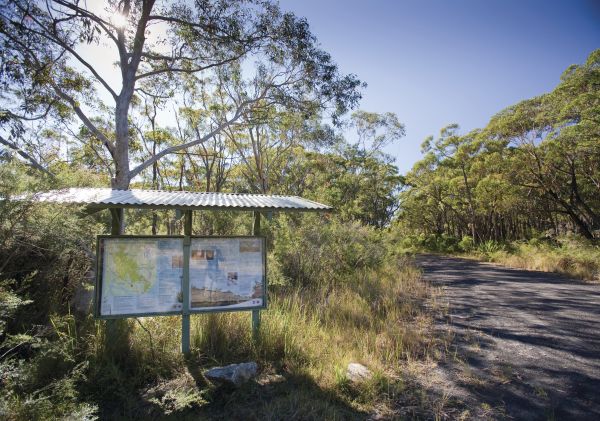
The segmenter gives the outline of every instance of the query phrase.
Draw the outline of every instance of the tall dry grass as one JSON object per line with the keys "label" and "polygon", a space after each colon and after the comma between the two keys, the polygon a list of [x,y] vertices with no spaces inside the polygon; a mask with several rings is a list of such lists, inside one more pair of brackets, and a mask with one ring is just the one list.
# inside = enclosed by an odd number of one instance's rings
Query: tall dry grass
{"label": "tall dry grass", "polygon": [[[268,310],[263,312],[260,334],[257,340],[252,339],[249,313],[228,313],[192,316],[192,356],[185,362],[179,355],[178,320],[171,318],[149,318],[133,325],[131,340],[132,348],[138,350],[140,359],[171,365],[179,360],[169,378],[159,379],[158,383],[168,384],[191,375],[199,380],[179,389],[177,399],[189,403],[188,407],[180,408],[179,415],[192,414],[220,417],[237,417],[243,412],[248,419],[265,418],[279,419],[286,414],[301,418],[300,413],[311,419],[313,408],[318,407],[332,418],[360,418],[376,409],[392,411],[395,397],[403,391],[402,368],[408,361],[427,357],[436,344],[429,330],[431,321],[425,307],[430,301],[432,290],[421,279],[419,271],[406,260],[397,259],[380,268],[358,271],[344,289],[319,286],[280,286],[272,291]],[[199,374],[190,369],[190,365],[200,371],[205,367],[249,360],[258,361],[264,379],[272,377],[279,379],[271,391],[275,396],[276,404],[268,403],[255,407],[247,401],[261,388],[260,383],[236,393],[240,401],[227,407],[218,406],[213,387],[203,382]],[[374,372],[373,378],[362,384],[352,384],[345,373],[349,362],[360,362]],[[163,403],[164,408],[140,406],[145,416],[165,410],[170,403]],[[157,356],[167,361],[155,360]]]}
{"label": "tall dry grass", "polygon": [[[177,317],[126,319],[109,324],[113,334],[107,335],[108,324],[87,314],[72,312],[70,299],[83,284],[92,261],[85,250],[93,237],[108,221],[104,214],[80,220],[58,207],[19,208],[7,203],[0,207],[0,253],[9,264],[0,277],[0,418],[10,420],[87,419],[363,419],[373,413],[392,413],[398,396],[408,392],[402,368],[408,361],[426,357],[436,345],[428,327],[431,321],[428,308],[432,292],[413,265],[394,254],[384,231],[312,215],[280,217],[262,225],[269,242],[269,307],[263,314],[260,333],[257,339],[252,336],[249,312],[192,316],[192,355],[185,359],[180,352],[181,319]],[[250,360],[259,362],[260,378],[235,391],[216,387],[205,380],[201,372],[208,367]],[[345,375],[348,362],[361,362],[374,373],[372,379],[355,385]],[[132,215],[130,229],[134,234],[148,225],[141,215]],[[250,229],[237,219],[228,219],[228,229],[236,232]]]}
{"label": "tall dry grass", "polygon": [[511,267],[558,273],[577,279],[592,282],[600,282],[600,246],[593,244],[586,240],[573,236],[559,238],[556,242],[552,243],[535,240],[526,243],[522,242],[513,243],[510,247],[487,253],[481,253],[480,256],[489,261],[506,265]]}

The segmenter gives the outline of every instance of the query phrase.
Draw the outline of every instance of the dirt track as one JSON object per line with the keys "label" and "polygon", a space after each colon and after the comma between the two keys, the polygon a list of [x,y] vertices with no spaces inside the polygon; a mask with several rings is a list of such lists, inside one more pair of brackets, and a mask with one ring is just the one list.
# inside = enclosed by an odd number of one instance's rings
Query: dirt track
{"label": "dirt track", "polygon": [[468,408],[468,415],[473,419],[485,418],[531,420],[539,419],[574,420],[600,420],[600,285],[585,284],[553,274],[512,269],[461,259],[429,255],[417,256],[417,262],[423,269],[425,278],[435,284],[443,287],[445,300],[449,303],[448,319],[439,321],[438,328],[450,330],[454,338],[445,362],[437,369],[440,391],[461,406]]}

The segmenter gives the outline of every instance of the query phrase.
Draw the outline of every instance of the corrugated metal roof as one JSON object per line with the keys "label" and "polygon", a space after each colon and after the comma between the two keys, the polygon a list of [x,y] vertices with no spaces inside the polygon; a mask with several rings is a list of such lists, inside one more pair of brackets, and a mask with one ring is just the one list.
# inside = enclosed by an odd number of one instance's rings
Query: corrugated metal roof
{"label": "corrugated metal roof", "polygon": [[135,189],[129,190],[118,190],[107,188],[70,188],[37,193],[26,196],[21,196],[20,199],[28,199],[40,202],[65,203],[83,205],[93,208],[109,208],[113,207],[169,209],[204,209],[273,210],[316,211],[324,212],[332,210],[330,206],[295,196],[219,193],[176,191],[146,190]]}

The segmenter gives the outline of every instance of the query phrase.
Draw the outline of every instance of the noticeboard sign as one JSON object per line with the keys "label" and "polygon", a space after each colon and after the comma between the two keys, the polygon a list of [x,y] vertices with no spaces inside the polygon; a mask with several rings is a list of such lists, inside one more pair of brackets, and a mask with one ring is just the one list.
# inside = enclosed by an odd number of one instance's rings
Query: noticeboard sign
{"label": "noticeboard sign", "polygon": [[[184,308],[182,289],[184,269],[184,238],[180,236],[99,236],[95,316],[102,318],[111,318],[182,314]],[[189,313],[246,310],[266,308],[266,258],[264,237],[191,237],[189,263]]]}

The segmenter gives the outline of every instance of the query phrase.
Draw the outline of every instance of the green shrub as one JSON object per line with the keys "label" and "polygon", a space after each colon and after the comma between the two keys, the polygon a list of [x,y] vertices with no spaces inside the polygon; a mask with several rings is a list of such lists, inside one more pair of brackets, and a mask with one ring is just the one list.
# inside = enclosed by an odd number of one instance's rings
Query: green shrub
{"label": "green shrub", "polygon": [[422,252],[454,253],[460,251],[461,251],[460,243],[457,238],[444,234],[419,234],[417,235],[406,235],[401,237],[397,242],[400,251],[409,253]]}
{"label": "green shrub", "polygon": [[600,247],[594,243],[578,236],[569,235],[559,237],[553,240],[547,239],[535,239],[525,242],[515,242],[498,247],[494,244],[477,249],[485,259],[514,267],[527,269],[561,273],[579,279],[590,281],[600,281]]}
{"label": "green shrub", "polygon": [[464,252],[469,252],[473,250],[475,246],[475,244],[472,237],[468,236],[464,236],[458,244],[459,249]]}
{"label": "green shrub", "polygon": [[273,237],[273,255],[279,263],[280,279],[287,279],[293,286],[304,286],[320,284],[332,286],[349,282],[354,272],[361,269],[374,268],[381,264],[388,252],[380,231],[375,228],[363,225],[357,222],[342,223],[335,219],[329,221],[320,220],[318,216],[307,217],[301,224],[296,223],[286,216],[282,216],[274,222]]}
{"label": "green shrub", "polygon": [[505,249],[505,248],[504,244],[492,240],[488,240],[478,245],[477,250],[481,253],[487,255],[501,251]]}

